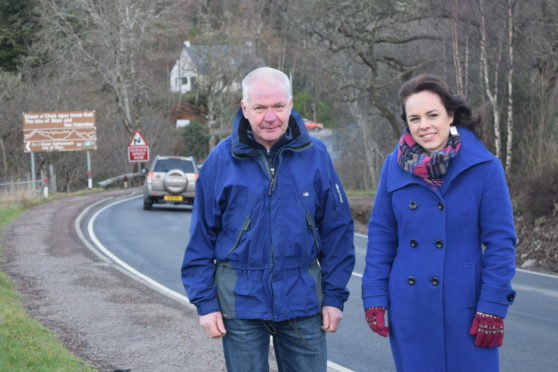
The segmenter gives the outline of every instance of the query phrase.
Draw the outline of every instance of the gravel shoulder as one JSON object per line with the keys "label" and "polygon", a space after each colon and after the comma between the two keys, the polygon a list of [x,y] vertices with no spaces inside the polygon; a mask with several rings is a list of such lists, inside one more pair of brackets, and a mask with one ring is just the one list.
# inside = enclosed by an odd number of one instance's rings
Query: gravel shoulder
{"label": "gravel shoulder", "polygon": [[121,197],[132,194],[130,190],[118,190],[62,199],[30,209],[5,229],[0,242],[4,250],[0,267],[14,282],[29,315],[59,335],[68,349],[90,363],[100,371],[128,370],[132,372],[181,371],[225,371],[220,340],[209,340],[199,325],[196,312],[135,281],[90,251],[77,236],[73,223],[81,212],[91,204],[109,197]]}

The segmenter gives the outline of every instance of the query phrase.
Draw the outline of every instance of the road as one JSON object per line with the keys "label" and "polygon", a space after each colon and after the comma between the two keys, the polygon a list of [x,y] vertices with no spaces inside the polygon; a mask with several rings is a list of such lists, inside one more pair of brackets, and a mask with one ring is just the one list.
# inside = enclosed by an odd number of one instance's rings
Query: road
{"label": "road", "polygon": [[[191,214],[188,207],[159,205],[149,212],[142,209],[142,199],[137,197],[111,204],[98,211],[89,221],[89,233],[99,245],[134,270],[150,278],[178,296],[184,294],[180,276],[180,270],[184,249],[188,240],[188,229]],[[506,320],[506,330],[504,346],[501,350],[501,371],[520,372],[529,370],[544,371],[554,371],[558,362],[556,349],[558,334],[558,277],[519,270],[512,284],[518,293],[515,304],[511,307]],[[349,285],[351,296],[345,307],[343,323],[337,333],[328,335],[328,359],[334,363],[330,366],[340,371],[394,371],[388,340],[372,333],[364,323],[360,297],[360,285],[366,246],[366,237],[356,234],[354,239],[357,256],[356,267]]]}

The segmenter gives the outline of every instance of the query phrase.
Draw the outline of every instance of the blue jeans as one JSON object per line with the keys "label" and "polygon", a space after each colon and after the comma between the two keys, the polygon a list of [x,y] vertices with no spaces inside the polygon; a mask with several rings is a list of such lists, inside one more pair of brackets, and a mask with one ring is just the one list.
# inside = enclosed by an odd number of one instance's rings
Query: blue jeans
{"label": "blue jeans", "polygon": [[269,372],[268,360],[270,336],[272,337],[279,372],[325,372],[327,368],[327,353],[325,332],[321,330],[322,316],[318,315],[279,322],[256,320],[234,319],[223,319],[227,332],[223,339],[223,344],[227,370],[231,372]]}

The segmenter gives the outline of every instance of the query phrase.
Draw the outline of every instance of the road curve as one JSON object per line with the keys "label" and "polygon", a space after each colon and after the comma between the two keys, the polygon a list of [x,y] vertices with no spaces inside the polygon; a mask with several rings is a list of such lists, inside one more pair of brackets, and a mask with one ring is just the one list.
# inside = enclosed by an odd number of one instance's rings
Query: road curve
{"label": "road curve", "polygon": [[[78,236],[87,220],[83,210],[92,211],[104,203],[133,193],[139,190],[118,190],[66,198],[41,205],[27,211],[5,229],[0,237],[0,244],[3,249],[0,269],[5,272],[15,284],[28,314],[42,323],[57,334],[67,348],[102,372],[110,372],[129,369],[135,372],[169,371],[174,372],[225,371],[223,360],[215,357],[221,350],[220,341],[209,341],[199,326],[195,312],[133,280],[118,266],[101,254],[94,254]],[[79,224],[74,223],[80,216],[85,217]]]}

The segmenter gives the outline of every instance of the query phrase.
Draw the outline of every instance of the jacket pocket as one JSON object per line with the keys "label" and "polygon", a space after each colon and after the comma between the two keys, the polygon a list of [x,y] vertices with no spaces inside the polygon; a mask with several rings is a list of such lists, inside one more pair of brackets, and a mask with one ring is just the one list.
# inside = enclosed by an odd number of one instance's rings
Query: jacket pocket
{"label": "jacket pocket", "polygon": [[323,303],[323,299],[324,295],[323,296],[322,281],[322,271],[320,266],[317,260],[308,268],[308,273],[314,281],[315,285],[315,293],[320,309]]}
{"label": "jacket pocket", "polygon": [[480,278],[480,272],[477,265],[473,263],[464,263],[464,272],[462,276],[461,286],[462,284],[461,293],[461,297],[463,300],[463,305],[468,308],[472,308],[476,307],[477,299],[477,295],[478,291],[477,288]]}
{"label": "jacket pocket", "polygon": [[234,291],[238,277],[235,269],[231,266],[229,262],[222,262],[217,264],[215,274],[215,284],[217,291],[217,295],[223,317],[225,318],[232,319],[236,317]]}
{"label": "jacket pocket", "polygon": [[245,219],[243,225],[237,235],[234,243],[227,253],[228,257],[237,247],[244,233],[250,230],[251,221],[251,217],[249,214]]}

